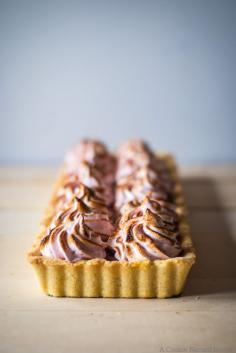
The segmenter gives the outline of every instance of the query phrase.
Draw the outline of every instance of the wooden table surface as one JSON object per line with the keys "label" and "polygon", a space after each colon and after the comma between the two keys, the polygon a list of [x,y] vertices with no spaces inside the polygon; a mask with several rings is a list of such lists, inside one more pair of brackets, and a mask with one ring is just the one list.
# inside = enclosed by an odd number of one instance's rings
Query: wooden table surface
{"label": "wooden table surface", "polygon": [[193,238],[198,252],[198,260],[191,273],[182,297],[162,300],[154,299],[57,299],[45,296],[40,290],[33,270],[26,261],[25,254],[30,247],[37,232],[40,219],[49,197],[52,184],[56,176],[57,168],[24,166],[0,167],[0,244],[1,248],[0,267],[1,274],[0,289],[0,352],[9,353],[21,352],[50,353],[80,352],[85,353],[107,353],[120,352],[124,353],[179,352],[236,352],[236,178],[236,166],[223,165],[207,167],[196,166],[181,168],[181,174],[190,211],[189,219],[192,229]]}

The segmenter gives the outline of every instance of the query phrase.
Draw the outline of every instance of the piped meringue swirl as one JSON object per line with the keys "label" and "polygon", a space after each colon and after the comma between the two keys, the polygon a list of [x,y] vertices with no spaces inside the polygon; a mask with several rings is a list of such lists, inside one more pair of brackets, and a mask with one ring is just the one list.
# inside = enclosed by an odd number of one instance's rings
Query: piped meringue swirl
{"label": "piped meringue swirl", "polygon": [[83,139],[73,147],[70,149],[66,155],[65,161],[66,163],[67,169],[72,172],[77,170],[79,166],[82,161],[86,161],[92,165],[98,165],[100,166],[104,164],[104,160],[106,159],[109,154],[109,153],[105,145],[101,142],[96,140],[90,139]]}
{"label": "piped meringue swirl", "polygon": [[178,256],[181,251],[179,240],[178,215],[173,211],[163,207],[155,201],[151,201],[147,197],[142,204],[136,207],[131,203],[127,205],[119,224],[120,227],[116,233],[111,239],[111,246],[115,251],[115,259],[122,261],[132,261],[148,259],[153,260],[158,259],[162,260]]}
{"label": "piped meringue swirl", "polygon": [[113,205],[114,199],[114,189],[115,167],[115,160],[113,156],[109,153],[104,144],[98,141],[90,139],[85,139],[73,147],[67,154],[65,160],[66,171],[68,174],[77,175],[79,181],[88,187],[98,191],[103,196],[104,200],[109,207]]}
{"label": "piped meringue swirl", "polygon": [[[55,213],[60,210],[73,200],[72,199],[76,197],[79,199],[90,198],[90,200],[94,199],[98,200],[99,199],[102,203],[106,203],[104,198],[104,194],[103,189],[98,187],[94,189],[88,187],[80,181],[78,175],[73,173],[69,174],[65,174],[64,179],[63,177],[63,182],[58,189],[54,198],[53,202],[53,206]],[[110,212],[110,209],[105,205],[107,212]]]}
{"label": "piped meringue swirl", "polygon": [[47,257],[61,259],[73,262],[84,259],[101,258],[105,258],[109,238],[114,232],[114,227],[111,220],[110,215],[104,202],[100,199],[88,188],[81,184],[81,197],[75,197],[67,207],[58,212],[58,213],[53,219],[50,225],[46,231],[46,234],[41,241],[39,246],[39,250],[42,255]]}
{"label": "piped meringue swirl", "polygon": [[173,191],[174,185],[166,166],[157,158],[143,141],[137,140],[131,140],[121,146],[118,153],[118,163],[116,175],[116,207],[118,211],[126,203],[137,200],[141,203],[144,198],[149,194],[153,200],[154,199],[171,202],[173,201]]}

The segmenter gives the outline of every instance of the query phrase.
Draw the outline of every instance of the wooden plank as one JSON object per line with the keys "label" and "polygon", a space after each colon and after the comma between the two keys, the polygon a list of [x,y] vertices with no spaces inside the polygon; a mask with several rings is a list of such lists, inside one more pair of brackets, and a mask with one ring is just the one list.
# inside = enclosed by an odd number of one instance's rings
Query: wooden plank
{"label": "wooden plank", "polygon": [[56,353],[74,352],[93,353],[119,353],[123,352],[148,353],[164,351],[179,351],[232,352],[236,351],[235,331],[236,327],[236,269],[235,265],[236,233],[236,222],[234,168],[232,168],[230,177],[208,178],[209,170],[205,171],[200,179],[197,171],[184,172],[184,183],[190,208],[189,218],[193,236],[198,252],[198,260],[191,273],[182,297],[165,300],[72,299],[66,298],[57,299],[45,296],[39,289],[33,270],[26,261],[25,254],[31,245],[38,230],[42,212],[50,195],[56,169],[28,168],[13,167],[0,169],[0,217],[0,246],[3,251],[0,260],[0,352],[25,353],[35,352]]}
{"label": "wooden plank", "polygon": [[203,179],[210,179],[217,182],[223,183],[232,182],[236,183],[236,163],[234,164],[227,164],[221,163],[223,164],[216,165],[212,164],[198,165],[181,165],[179,169],[180,169],[180,172],[181,176],[190,179],[200,180]]}
{"label": "wooden plank", "polygon": [[25,237],[31,237],[32,241],[35,233],[39,231],[40,224],[42,217],[42,211],[32,210],[28,210],[26,211],[22,210],[18,210],[12,209],[14,210],[0,210],[0,222],[1,226],[0,231],[0,236],[13,237],[16,241]]}
{"label": "wooden plank", "polygon": [[[180,311],[176,305],[175,310],[167,312],[151,311],[133,312],[127,311],[107,312],[94,310],[94,300],[90,300],[91,306],[86,311],[70,310],[56,310],[50,309],[46,312],[41,309],[24,311],[4,311],[1,316],[5,326],[0,327],[2,352],[16,352],[20,353],[31,352],[39,353],[43,352],[48,353],[82,352],[113,353],[127,352],[132,353],[153,353],[167,351],[178,352],[184,351],[207,352],[227,352],[232,352],[235,345],[235,311],[229,310],[225,312],[224,320],[222,320],[222,312],[205,310],[197,312],[189,311]],[[76,300],[78,304],[83,305],[84,300]],[[96,300],[97,305],[102,305],[101,300]],[[156,300],[155,305],[159,303]]]}
{"label": "wooden plank", "polygon": [[19,210],[25,210],[23,209],[32,210],[37,210],[46,208],[53,186],[53,181],[52,183],[46,182],[48,183],[21,183],[20,185],[16,183],[0,183],[0,209]]}
{"label": "wooden plank", "polygon": [[216,183],[209,179],[202,179],[201,182],[197,179],[187,178],[183,178],[182,181],[187,202],[188,207],[191,209],[197,208],[206,209],[217,209],[221,210],[227,208],[236,209],[236,183]]}
{"label": "wooden plank", "polygon": [[59,165],[47,165],[43,166],[37,165],[1,165],[0,168],[0,182],[13,181],[26,183],[25,182],[31,181],[29,182],[42,181],[42,180],[46,181],[55,179],[59,169]]}
{"label": "wooden plank", "polygon": [[236,254],[236,211],[225,211],[221,212],[213,211],[200,211],[192,210],[189,218],[193,240],[197,250],[198,256],[198,260],[192,271],[192,276],[200,278],[228,278],[232,277],[236,278],[236,268],[235,264]]}

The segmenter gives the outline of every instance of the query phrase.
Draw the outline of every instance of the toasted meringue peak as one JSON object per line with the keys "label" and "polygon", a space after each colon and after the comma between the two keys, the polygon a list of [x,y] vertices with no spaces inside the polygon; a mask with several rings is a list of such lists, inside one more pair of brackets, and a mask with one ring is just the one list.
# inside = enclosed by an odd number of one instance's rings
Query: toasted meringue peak
{"label": "toasted meringue peak", "polygon": [[159,214],[166,219],[166,221],[169,219],[175,222],[179,222],[179,217],[176,211],[176,208],[174,204],[158,202],[154,200],[149,197],[145,197],[142,203],[141,204],[136,200],[124,205],[121,210],[121,213],[124,215],[122,219],[124,220],[125,218],[125,214],[128,219],[139,217],[144,215],[146,211],[147,210],[149,210],[153,213],[158,215]]}
{"label": "toasted meringue peak", "polygon": [[148,199],[145,199],[143,203],[136,208],[134,202],[126,206],[126,210],[120,220],[120,227],[116,233],[111,239],[111,245],[115,250],[115,259],[123,261],[133,261],[145,259],[153,260],[158,259],[163,260],[180,255],[181,249],[179,241],[178,217],[174,211],[166,209],[156,202]]}
{"label": "toasted meringue peak", "polygon": [[118,165],[116,178],[118,182],[122,178],[128,177],[138,172],[139,169],[146,167],[150,164],[151,156],[151,152],[148,147],[143,141],[139,140],[130,140],[122,145],[119,149],[117,154],[118,158]]}
{"label": "toasted meringue peak", "polygon": [[116,192],[116,208],[119,209],[126,203],[134,200],[138,200],[141,203],[146,196],[149,195],[154,199],[166,201],[172,201],[172,194],[164,184],[160,182],[153,182],[153,183],[148,180],[134,180],[126,184],[117,185]]}
{"label": "toasted meringue peak", "polygon": [[141,140],[131,140],[121,145],[117,153],[118,161],[118,165],[116,178],[119,183],[123,177],[131,176],[133,178],[139,177],[139,174],[146,173],[155,178],[161,179],[162,181],[166,179],[170,179],[169,173],[165,163],[158,158],[152,151],[149,147],[147,143]]}
{"label": "toasted meringue peak", "polygon": [[55,212],[56,212],[63,208],[68,204],[76,197],[82,200],[86,199],[87,200],[95,200],[97,203],[98,199],[100,203],[105,204],[103,190],[98,188],[95,190],[88,187],[79,181],[78,176],[75,174],[65,175],[62,185],[58,189],[53,201],[53,205]]}
{"label": "toasted meringue peak", "polygon": [[134,200],[138,200],[141,203],[147,194],[151,194],[153,199],[161,200],[171,202],[173,198],[173,188],[174,186],[167,169],[150,150],[146,143],[142,141],[132,140],[123,145],[118,152],[118,163],[116,177],[116,181],[117,185],[116,190],[116,207],[118,210],[126,203]]}
{"label": "toasted meringue peak", "polygon": [[111,221],[109,213],[103,201],[95,197],[92,191],[83,186],[81,198],[75,197],[67,207],[63,209],[55,216],[47,230],[46,235],[41,241],[39,248],[42,255],[49,257],[57,258],[73,262],[83,259],[102,258],[106,258],[106,248],[108,244],[109,237],[114,233],[114,227]]}
{"label": "toasted meringue peak", "polygon": [[134,157],[136,158],[138,154],[151,154],[151,151],[147,143],[144,141],[140,139],[131,139],[122,144],[118,150],[118,155],[122,155],[122,156],[126,155],[126,158]]}
{"label": "toasted meringue peak", "polygon": [[86,161],[93,164],[97,161],[96,160],[109,154],[108,153],[108,152],[105,145],[99,141],[91,139],[85,139],[81,141],[68,151],[65,160],[68,167],[68,168],[77,169],[78,165],[81,161]]}
{"label": "toasted meringue peak", "polygon": [[66,169],[70,172],[78,172],[78,171],[83,163],[86,164],[86,163],[99,169],[101,173],[106,174],[113,171],[114,173],[114,157],[109,152],[104,144],[98,141],[90,139],[86,139],[77,144],[69,150],[70,151],[66,154],[65,161]]}
{"label": "toasted meringue peak", "polygon": [[115,158],[109,153],[104,144],[98,141],[89,139],[82,141],[69,151],[67,155],[65,160],[66,170],[68,174],[75,174],[78,176],[78,180],[87,186],[94,189],[103,194],[103,198],[108,206],[112,205],[114,201],[114,196],[115,162]]}

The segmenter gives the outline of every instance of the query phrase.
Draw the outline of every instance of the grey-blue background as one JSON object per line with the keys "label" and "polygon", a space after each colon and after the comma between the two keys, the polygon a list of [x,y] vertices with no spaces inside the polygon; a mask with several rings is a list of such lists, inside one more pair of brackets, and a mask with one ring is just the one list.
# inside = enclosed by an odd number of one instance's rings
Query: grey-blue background
{"label": "grey-blue background", "polygon": [[1,143],[0,160],[4,162],[47,162],[60,160],[66,148],[82,136],[99,137],[114,147],[127,137],[138,136],[147,139],[156,148],[174,151],[180,162],[236,161],[236,83],[236,1],[219,0],[103,1],[0,1],[0,106],[1,126],[0,139]]}

